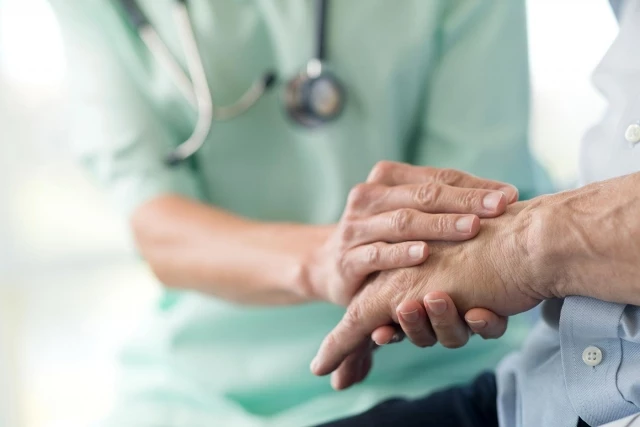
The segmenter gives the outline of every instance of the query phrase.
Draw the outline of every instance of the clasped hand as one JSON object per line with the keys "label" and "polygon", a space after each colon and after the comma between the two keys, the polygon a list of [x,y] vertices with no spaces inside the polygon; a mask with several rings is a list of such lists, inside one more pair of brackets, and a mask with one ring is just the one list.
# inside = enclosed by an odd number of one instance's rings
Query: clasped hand
{"label": "clasped hand", "polygon": [[342,220],[322,248],[315,252],[307,274],[310,292],[335,303],[349,305],[343,319],[324,340],[311,368],[316,375],[324,375],[333,372],[332,383],[335,389],[343,389],[364,379],[371,368],[372,338],[378,345],[391,342],[398,324],[413,343],[422,347],[433,345],[438,339],[445,347],[459,347],[467,343],[470,329],[486,338],[500,337],[506,329],[506,316],[524,311],[536,305],[541,300],[527,290],[524,265],[516,265],[523,260],[513,258],[522,248],[523,222],[514,220],[527,208],[525,203],[508,204],[517,201],[517,189],[507,184],[481,179],[455,170],[418,167],[385,161],[374,168],[367,182],[356,187],[350,195]]}

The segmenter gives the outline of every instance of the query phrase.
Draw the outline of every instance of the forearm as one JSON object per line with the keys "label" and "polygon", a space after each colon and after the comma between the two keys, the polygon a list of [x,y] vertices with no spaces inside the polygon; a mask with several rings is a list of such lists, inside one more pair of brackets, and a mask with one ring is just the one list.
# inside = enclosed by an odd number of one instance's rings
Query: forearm
{"label": "forearm", "polygon": [[294,224],[262,223],[245,219],[207,205],[178,196],[169,195],[160,197],[143,205],[134,213],[131,223],[139,250],[159,279],[168,287],[194,290],[238,302],[250,304],[293,304],[305,301],[301,283],[302,275],[301,259],[312,246],[322,244],[327,235],[328,228]]}
{"label": "forearm", "polygon": [[530,210],[532,219],[528,235],[528,244],[532,257],[537,265],[532,271],[537,272],[540,288],[555,296],[584,295],[608,301],[640,305],[640,172],[630,175],[590,185],[576,190],[534,200]]}

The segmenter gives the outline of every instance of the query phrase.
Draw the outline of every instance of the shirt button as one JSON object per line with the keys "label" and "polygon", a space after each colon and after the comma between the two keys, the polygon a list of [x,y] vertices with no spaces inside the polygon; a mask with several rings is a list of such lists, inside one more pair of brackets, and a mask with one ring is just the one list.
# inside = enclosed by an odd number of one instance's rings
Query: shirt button
{"label": "shirt button", "polygon": [[592,367],[596,366],[600,364],[602,360],[602,351],[597,347],[593,346],[589,346],[582,352],[582,359],[585,364]]}
{"label": "shirt button", "polygon": [[627,128],[625,132],[625,139],[629,142],[631,146],[633,146],[639,142],[640,142],[640,125],[638,124],[632,124],[627,127]]}

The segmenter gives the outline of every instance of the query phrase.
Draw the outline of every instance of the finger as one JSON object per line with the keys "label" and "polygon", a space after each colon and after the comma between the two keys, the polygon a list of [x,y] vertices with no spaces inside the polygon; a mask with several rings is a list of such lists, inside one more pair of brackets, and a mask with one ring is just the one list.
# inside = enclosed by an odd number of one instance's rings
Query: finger
{"label": "finger", "polygon": [[506,331],[508,319],[507,317],[499,316],[489,310],[481,308],[475,308],[468,311],[465,315],[465,321],[472,331],[485,339],[496,339],[501,337]]}
{"label": "finger", "polygon": [[470,331],[467,325],[460,316],[451,298],[445,292],[431,292],[424,297],[424,305],[426,309],[433,329],[439,342],[445,347],[450,348],[458,348],[463,346],[467,343],[470,336]]}
{"label": "finger", "polygon": [[424,241],[431,240],[460,241],[467,240],[476,236],[480,229],[480,222],[478,217],[474,215],[444,214],[430,214],[411,209],[401,209],[387,212],[364,219],[358,219],[344,223],[343,237],[345,244],[351,247],[380,241],[390,243],[395,243],[409,241]]}
{"label": "finger", "polygon": [[340,322],[324,339],[310,367],[312,372],[316,375],[326,375],[334,371],[348,356],[362,345],[370,342],[370,337],[373,330],[382,325],[389,324],[393,321],[390,307],[383,302],[384,298],[362,298],[352,302]]}
{"label": "finger", "polygon": [[336,371],[331,374],[331,385],[336,390],[342,390],[360,381],[364,378],[363,371],[365,359],[371,355],[372,349],[371,343],[364,343],[353,353],[348,356],[341,364]]}
{"label": "finger", "polygon": [[389,186],[408,184],[415,184],[433,181],[457,187],[472,188],[478,188],[501,191],[505,193],[510,204],[518,200],[518,191],[515,186],[502,182],[480,178],[464,172],[453,169],[446,169],[411,165],[403,163],[384,161],[376,164],[369,175],[367,182],[382,184]]}
{"label": "finger", "polygon": [[346,213],[356,217],[369,216],[384,212],[405,208],[409,208],[428,213],[445,213],[474,214],[485,218],[501,215],[506,209],[508,200],[506,195],[501,191],[473,188],[462,188],[431,181],[422,183],[405,185],[389,186],[370,184],[359,184],[352,189],[348,198]]}
{"label": "finger", "polygon": [[419,347],[427,347],[435,345],[437,341],[435,334],[430,324],[425,310],[422,304],[417,301],[404,301],[397,307],[396,312],[398,316],[399,322],[406,336],[410,339],[412,343]]}
{"label": "finger", "polygon": [[349,387],[358,381],[361,375],[362,355],[358,353],[348,356],[341,364],[336,371],[331,374],[331,385],[333,389],[339,391]]}
{"label": "finger", "polygon": [[[339,388],[333,388],[338,391],[344,390],[354,385],[363,381],[367,376],[371,369],[372,365],[372,353],[369,353],[360,360],[355,372],[358,372],[355,376],[351,378],[347,381],[341,384]],[[332,374],[332,387],[333,385],[333,376],[337,371]],[[341,369],[342,366],[337,369]]]}
{"label": "finger", "polygon": [[361,368],[361,374],[360,379],[356,382],[362,382],[368,375],[371,370],[373,363],[373,352],[371,352],[371,353],[367,355],[363,361]]}
{"label": "finger", "polygon": [[374,330],[371,336],[372,341],[376,343],[377,346],[381,346],[401,342],[405,338],[405,334],[400,327],[391,325],[385,325],[387,326],[382,326]]}
{"label": "finger", "polygon": [[427,259],[428,253],[428,247],[425,242],[413,241],[394,244],[380,242],[359,246],[346,252],[341,260],[340,264],[343,276],[348,283],[356,283],[360,284],[369,274],[379,271],[398,268],[415,266],[421,264]]}

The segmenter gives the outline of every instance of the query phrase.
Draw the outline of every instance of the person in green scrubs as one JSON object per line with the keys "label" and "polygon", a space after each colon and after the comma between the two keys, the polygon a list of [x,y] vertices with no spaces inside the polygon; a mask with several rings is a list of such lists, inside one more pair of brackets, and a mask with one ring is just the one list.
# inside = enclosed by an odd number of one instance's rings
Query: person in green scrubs
{"label": "person in green scrubs", "polygon": [[[498,214],[517,194],[511,187],[456,174],[452,168],[515,185],[524,199],[548,189],[544,174],[539,173],[528,149],[528,73],[524,1],[379,0],[330,2],[326,26],[327,62],[344,85],[348,100],[339,119],[313,129],[297,126],[282,111],[283,84],[276,85],[247,112],[229,121],[215,121],[203,147],[189,160],[173,168],[164,164],[163,158],[191,135],[198,114],[163,66],[149,52],[118,2],[97,0],[50,0],[62,27],[68,58],[73,120],[72,139],[81,159],[130,223],[140,251],[164,287],[151,319],[122,353],[124,380],[108,426],[289,426],[312,425],[360,412],[391,396],[415,397],[454,382],[466,381],[519,345],[527,328],[527,319],[513,318],[508,332],[497,343],[476,339],[455,353],[439,346],[423,350],[403,343],[377,349],[374,368],[358,386],[337,394],[328,380],[313,377],[308,365],[323,337],[343,315],[345,305],[370,272],[421,263],[429,255],[425,240],[463,240],[478,233],[478,221],[466,215],[434,215],[415,209],[401,213],[364,211],[391,194],[399,208],[434,197],[418,185],[433,178],[450,178],[462,187],[479,187],[483,190],[456,190],[440,210],[489,216]],[[315,4],[305,0],[188,0],[190,19],[213,98],[221,105],[233,103],[264,70],[275,70],[283,81],[296,74],[312,55]],[[178,63],[187,68],[169,0],[137,1]],[[398,171],[392,183],[375,181],[390,170]],[[414,168],[381,160],[442,168]],[[362,186],[352,189],[368,178],[377,190]],[[362,193],[378,195],[362,204]],[[396,186],[393,194],[379,188]]]}

